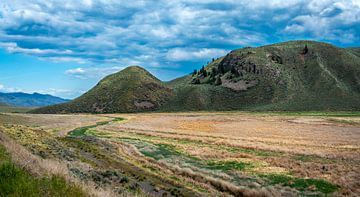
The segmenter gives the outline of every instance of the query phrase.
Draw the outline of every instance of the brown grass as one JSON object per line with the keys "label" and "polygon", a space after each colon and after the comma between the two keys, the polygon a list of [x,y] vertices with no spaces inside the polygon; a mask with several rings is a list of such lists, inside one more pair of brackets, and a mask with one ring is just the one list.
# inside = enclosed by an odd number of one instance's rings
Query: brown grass
{"label": "brown grass", "polygon": [[274,191],[272,191],[270,187],[266,189],[264,188],[251,189],[237,186],[229,182],[211,177],[198,172],[194,172],[188,168],[182,168],[178,166],[169,166],[163,162],[156,162],[155,160],[146,158],[138,151],[136,147],[132,145],[120,144],[121,151],[127,154],[128,156],[135,157],[139,160],[139,159],[143,162],[141,163],[154,164],[150,166],[161,169],[161,172],[167,172],[167,174],[171,173],[178,176],[182,176],[188,179],[194,181],[191,183],[198,185],[204,186],[203,184],[212,186],[216,190],[228,193],[235,196],[263,197],[268,196],[273,196]]}
{"label": "brown grass", "polygon": [[[286,194],[297,194],[295,189],[290,189],[279,185],[269,186],[260,177],[255,177],[256,182],[250,183],[235,182],[233,178],[239,176],[245,178],[254,178],[254,175],[271,173],[282,174],[291,174],[297,178],[305,178],[322,179],[340,186],[340,190],[333,195],[349,195],[357,196],[360,192],[360,137],[360,127],[355,124],[344,124],[348,121],[354,122],[358,121],[358,117],[345,117],[338,121],[330,120],[326,117],[277,116],[257,115],[242,113],[182,113],[170,114],[157,113],[153,114],[90,115],[67,115],[63,116],[51,115],[39,115],[32,117],[25,115],[19,115],[31,122],[26,125],[36,125],[52,136],[64,136],[68,130],[79,126],[92,125],[96,122],[121,116],[128,119],[123,122],[115,122],[92,129],[88,134],[112,144],[119,149],[118,154],[113,156],[115,160],[120,159],[143,170],[150,176],[159,177],[167,184],[196,191],[204,195],[209,194],[217,196],[278,196]],[[172,146],[186,156],[198,158],[203,161],[236,161],[250,163],[255,166],[250,170],[213,171],[209,169],[196,166],[189,166],[183,165],[181,158],[170,157],[158,160],[153,159],[141,153],[137,144],[132,144],[125,141],[119,141],[118,138],[127,139],[136,139],[140,143],[163,144]],[[49,165],[59,165],[55,163],[45,164],[46,160],[40,162],[44,164],[27,163],[26,159],[21,159],[25,165],[39,165],[34,171],[51,171],[51,167],[45,167]],[[64,163],[60,162],[60,168],[54,170],[67,176],[67,168],[62,168]],[[102,144],[98,142],[99,150],[107,148]],[[18,158],[30,158],[29,155],[20,156]],[[109,168],[118,167],[110,164]],[[58,130],[55,134],[50,130]],[[14,126],[15,130],[22,128]],[[101,134],[108,138],[101,138]]]}
{"label": "brown grass", "polygon": [[[190,114],[143,114],[129,115],[132,119],[123,124],[106,125],[99,131],[104,131],[115,137],[133,137],[141,139],[148,137],[158,137],[159,139],[149,141],[156,143],[168,143],[191,155],[204,159],[216,159],[220,160],[246,158],[265,164],[261,167],[255,170],[259,173],[293,173],[297,177],[301,177],[327,180],[342,187],[338,195],[355,195],[360,193],[360,180],[354,177],[360,176],[360,127],[331,120],[325,117],[263,116],[231,113],[220,114],[192,113]],[[247,153],[232,152],[214,149],[204,146],[204,144],[247,149],[257,151],[272,151],[280,155],[261,157]],[[166,142],[170,140],[187,140],[195,142],[195,144],[183,144],[172,141]],[[358,121],[359,117],[347,117],[342,119]],[[184,176],[193,177],[192,172]],[[198,181],[202,179],[192,177]],[[194,173],[199,176],[198,172]]]}
{"label": "brown grass", "polygon": [[[24,169],[33,175],[38,177],[43,176],[51,176],[56,175],[65,178],[65,180],[71,183],[75,184],[83,189],[89,196],[110,197],[117,196],[108,189],[96,188],[95,184],[91,182],[82,182],[71,175],[67,167],[66,163],[61,162],[56,160],[43,159],[30,153],[27,149],[20,145],[0,131],[0,142],[6,149],[11,156],[12,161],[17,165]],[[124,194],[124,196],[131,196],[130,194],[128,195]]]}
{"label": "brown grass", "polygon": [[[179,114],[138,114],[129,121],[123,124],[114,124],[104,127],[113,131],[126,130],[143,131],[153,135],[162,135],[166,134],[193,138],[207,141],[212,140],[222,143],[231,144],[235,146],[240,146],[287,152],[303,154],[313,154],[354,158],[360,158],[360,127],[338,123],[330,121],[326,118],[275,116],[257,116],[246,114],[239,114],[233,113],[216,115],[203,113],[199,114],[195,113],[185,115]],[[346,119],[357,120],[359,117],[347,117]]]}

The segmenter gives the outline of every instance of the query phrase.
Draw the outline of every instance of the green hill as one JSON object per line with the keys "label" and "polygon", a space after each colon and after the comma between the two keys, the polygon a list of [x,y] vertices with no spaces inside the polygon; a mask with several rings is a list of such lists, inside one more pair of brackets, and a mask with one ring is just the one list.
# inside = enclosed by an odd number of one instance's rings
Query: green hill
{"label": "green hill", "polygon": [[[302,110],[306,111],[315,110],[360,110],[360,48],[339,48],[329,44],[310,41],[292,41],[277,44],[254,48],[249,47],[235,50],[223,57],[214,60],[204,68],[191,75],[185,76],[166,83],[162,83],[146,71],[138,67],[131,67],[119,73],[106,77],[96,87],[77,99],[67,104],[44,108],[34,111],[43,113],[74,112],[134,112],[147,110],[170,111],[211,110],[278,110],[293,111]],[[135,103],[147,102],[152,103],[153,107],[136,107]],[[141,81],[137,82],[138,77]]]}
{"label": "green hill", "polygon": [[292,41],[288,42],[255,48],[245,48],[233,51],[227,55],[212,62],[205,69],[206,73],[199,71],[196,75],[180,78],[168,83],[175,91],[175,97],[165,106],[163,110],[231,110],[235,109],[254,110],[359,110],[360,92],[360,63],[359,48],[348,49],[338,48],[330,44],[308,41]]}
{"label": "green hill", "polygon": [[167,87],[159,80],[144,69],[137,66],[131,66],[117,73],[108,76],[99,82],[96,86],[86,93],[78,98],[68,103],[38,109],[34,112],[41,113],[77,113],[81,112],[98,113],[132,112],[152,110],[159,108],[171,95],[171,90]]}

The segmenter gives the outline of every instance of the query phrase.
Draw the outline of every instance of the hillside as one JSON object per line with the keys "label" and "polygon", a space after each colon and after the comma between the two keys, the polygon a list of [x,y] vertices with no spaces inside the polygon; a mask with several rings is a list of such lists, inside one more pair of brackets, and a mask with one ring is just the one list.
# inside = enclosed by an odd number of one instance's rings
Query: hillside
{"label": "hillside", "polygon": [[68,103],[39,109],[34,112],[41,113],[76,113],[80,112],[101,113],[130,112],[134,112],[158,109],[171,95],[171,90],[167,87],[159,80],[143,68],[136,66],[131,66],[117,73],[107,76],[102,80],[92,89],[80,97]]}
{"label": "hillside", "polygon": [[355,55],[359,57],[360,57],[360,48],[350,48],[349,50]]}
{"label": "hillside", "polygon": [[0,93],[0,103],[2,103],[10,106],[23,107],[40,107],[52,105],[62,103],[68,102],[69,100],[49,95],[47,95],[36,93],[30,94],[24,93],[18,92],[20,93]]}
{"label": "hillside", "polygon": [[96,87],[77,99],[67,104],[44,108],[34,111],[38,113],[83,112],[110,113],[115,112],[133,112],[149,110],[168,111],[215,110],[279,110],[292,111],[301,110],[305,111],[318,110],[360,110],[360,54],[358,48],[339,48],[329,44],[310,41],[293,41],[254,48],[248,47],[232,51],[225,56],[214,60],[204,68],[191,75],[185,76],[166,83],[162,83],[145,70],[138,67],[131,67],[119,73],[111,75],[102,80]]}
{"label": "hillside", "polygon": [[360,57],[358,48],[347,49],[339,48],[329,44],[309,41],[292,41],[288,42],[255,48],[245,48],[233,51],[227,55],[212,62],[205,68],[206,76],[200,71],[196,75],[180,78],[168,83],[173,87],[176,96],[164,108],[164,110],[231,110],[235,109],[256,110],[359,110],[360,106],[357,104],[360,100]]}

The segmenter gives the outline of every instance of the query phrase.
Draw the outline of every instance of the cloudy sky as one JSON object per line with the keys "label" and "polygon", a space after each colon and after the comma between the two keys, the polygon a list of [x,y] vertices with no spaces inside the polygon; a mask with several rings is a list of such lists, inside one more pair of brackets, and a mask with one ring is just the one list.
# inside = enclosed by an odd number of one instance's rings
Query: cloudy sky
{"label": "cloudy sky", "polygon": [[47,93],[67,98],[74,98],[95,85],[103,76],[120,70],[129,65],[141,65],[163,80],[169,80],[189,73],[195,68],[199,68],[212,58],[222,56],[231,50],[247,46],[255,46],[297,39],[308,39],[327,42],[343,47],[360,46],[360,0],[215,0],[76,0],[0,0],[0,91],[5,92],[21,91]]}

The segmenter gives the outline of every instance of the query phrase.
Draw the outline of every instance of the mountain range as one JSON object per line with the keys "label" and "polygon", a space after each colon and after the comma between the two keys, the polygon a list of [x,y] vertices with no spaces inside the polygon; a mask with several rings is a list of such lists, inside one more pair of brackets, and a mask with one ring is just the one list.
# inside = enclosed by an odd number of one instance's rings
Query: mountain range
{"label": "mountain range", "polygon": [[247,47],[232,51],[225,56],[213,60],[206,66],[188,75],[167,82],[163,82],[141,67],[131,66],[117,73],[108,76],[101,80],[95,87],[75,100],[62,104],[37,109],[32,112],[37,113],[107,113],[130,112],[157,111],[234,110],[284,110],[289,111],[330,110],[360,110],[360,48],[341,48],[325,43],[310,41],[291,41],[282,43],[253,48]]}
{"label": "mountain range", "polygon": [[42,94],[36,93],[31,94],[19,92],[15,93],[0,93],[0,104],[11,106],[20,107],[40,107],[57,104],[62,103],[68,102],[71,100],[64,99],[50,95],[46,94]]}

